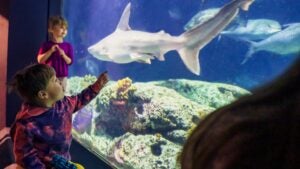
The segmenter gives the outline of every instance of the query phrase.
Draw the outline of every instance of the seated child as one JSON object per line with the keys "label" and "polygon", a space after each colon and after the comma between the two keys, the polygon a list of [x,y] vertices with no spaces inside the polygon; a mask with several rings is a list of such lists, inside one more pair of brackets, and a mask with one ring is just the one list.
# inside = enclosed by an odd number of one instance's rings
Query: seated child
{"label": "seated child", "polygon": [[37,169],[48,169],[53,168],[53,158],[56,154],[66,159],[66,160],[70,160],[70,155],[69,151],[72,139],[71,131],[72,125],[72,114],[82,108],[94,98],[95,98],[100,91],[108,81],[108,77],[106,72],[101,74],[98,78],[96,82],[85,89],[77,95],[73,96],[65,96],[61,85],[53,68],[45,64],[35,64],[28,66],[16,73],[9,85],[11,90],[15,90],[24,102],[22,105],[21,110],[17,113],[16,118],[11,130],[11,134],[14,142],[13,149],[16,163],[24,168]]}

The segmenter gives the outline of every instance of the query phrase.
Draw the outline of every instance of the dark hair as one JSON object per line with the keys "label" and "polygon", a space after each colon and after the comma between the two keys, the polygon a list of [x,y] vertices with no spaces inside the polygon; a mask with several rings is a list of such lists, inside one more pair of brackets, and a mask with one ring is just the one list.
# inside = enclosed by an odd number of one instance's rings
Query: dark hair
{"label": "dark hair", "polygon": [[252,95],[245,96],[233,103],[213,112],[204,119],[195,129],[189,137],[183,148],[181,156],[181,165],[183,169],[194,169],[196,168],[207,169],[293,169],[300,168],[300,78],[300,60],[297,60],[284,74],[272,82],[254,91]]}
{"label": "dark hair", "polygon": [[31,103],[35,103],[37,102],[36,98],[39,91],[46,89],[49,81],[55,74],[55,70],[51,67],[45,64],[32,64],[18,71],[13,77],[11,81],[8,85],[8,88],[9,92],[14,91],[26,102]]}
{"label": "dark hair", "polygon": [[49,19],[48,24],[48,28],[52,28],[57,25],[64,26],[67,28],[68,26],[68,24],[66,20],[61,16],[51,16]]}

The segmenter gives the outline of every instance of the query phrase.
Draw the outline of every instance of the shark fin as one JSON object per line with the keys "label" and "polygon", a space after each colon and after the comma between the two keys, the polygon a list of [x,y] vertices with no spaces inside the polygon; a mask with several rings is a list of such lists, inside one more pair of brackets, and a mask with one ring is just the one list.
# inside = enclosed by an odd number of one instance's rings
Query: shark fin
{"label": "shark fin", "polygon": [[249,0],[248,2],[244,2],[241,6],[241,9],[245,11],[248,11],[250,6],[254,1],[255,0]]}
{"label": "shark fin", "polygon": [[200,70],[199,53],[199,48],[195,47],[197,48],[183,48],[179,50],[178,51],[179,54],[182,60],[188,69],[193,73],[197,75],[200,75]]}
{"label": "shark fin", "polygon": [[162,53],[159,53],[155,54],[155,55],[159,61],[165,61],[164,53],[160,52]]}
{"label": "shark fin", "polygon": [[217,39],[218,43],[220,41],[222,37],[220,33]]}
{"label": "shark fin", "polygon": [[130,57],[137,62],[142,63],[151,64],[151,59],[155,58],[151,55],[149,54],[131,53],[133,54],[130,54]]}
{"label": "shark fin", "polygon": [[165,34],[167,33],[163,30],[161,30],[157,33],[161,35],[163,34]]}
{"label": "shark fin", "polygon": [[132,30],[131,29],[129,25],[130,12],[131,4],[131,3],[128,3],[123,12],[119,22],[117,28],[118,29],[126,31]]}
{"label": "shark fin", "polygon": [[137,60],[135,61],[141,60],[154,59],[154,56],[150,53],[131,53],[130,56],[132,60]]}
{"label": "shark fin", "polygon": [[149,59],[142,59],[144,60],[140,59],[142,60],[135,60],[140,63],[151,64],[151,60]]}
{"label": "shark fin", "polygon": [[142,56],[140,54],[136,53],[131,53],[130,56],[131,59],[136,60],[142,58]]}
{"label": "shark fin", "polygon": [[256,45],[257,47],[257,42],[249,41],[244,41],[248,43],[249,47],[249,49],[245,57],[241,63],[241,64],[245,64],[252,56],[256,51],[257,53]]}

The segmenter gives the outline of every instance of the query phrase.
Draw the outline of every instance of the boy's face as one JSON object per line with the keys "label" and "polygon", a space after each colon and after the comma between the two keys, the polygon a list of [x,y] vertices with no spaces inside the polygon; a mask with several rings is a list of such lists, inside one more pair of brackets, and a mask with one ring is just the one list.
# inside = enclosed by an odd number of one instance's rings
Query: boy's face
{"label": "boy's face", "polygon": [[62,25],[57,25],[53,26],[50,30],[50,31],[54,37],[59,38],[64,38],[67,34],[67,30],[66,26]]}
{"label": "boy's face", "polygon": [[61,100],[64,96],[63,88],[62,87],[59,80],[55,75],[49,80],[48,85],[46,89],[46,91],[48,94],[48,96],[49,102],[53,102],[54,103],[59,100]]}

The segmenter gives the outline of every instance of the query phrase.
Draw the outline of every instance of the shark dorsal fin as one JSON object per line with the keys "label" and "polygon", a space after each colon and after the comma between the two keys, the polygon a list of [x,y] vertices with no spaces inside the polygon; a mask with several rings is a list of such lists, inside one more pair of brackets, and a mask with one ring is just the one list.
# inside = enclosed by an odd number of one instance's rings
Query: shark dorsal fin
{"label": "shark dorsal fin", "polygon": [[132,3],[128,3],[125,8],[123,12],[119,22],[117,28],[118,29],[126,31],[131,30],[131,29],[128,23],[129,23],[130,12],[131,4]]}

